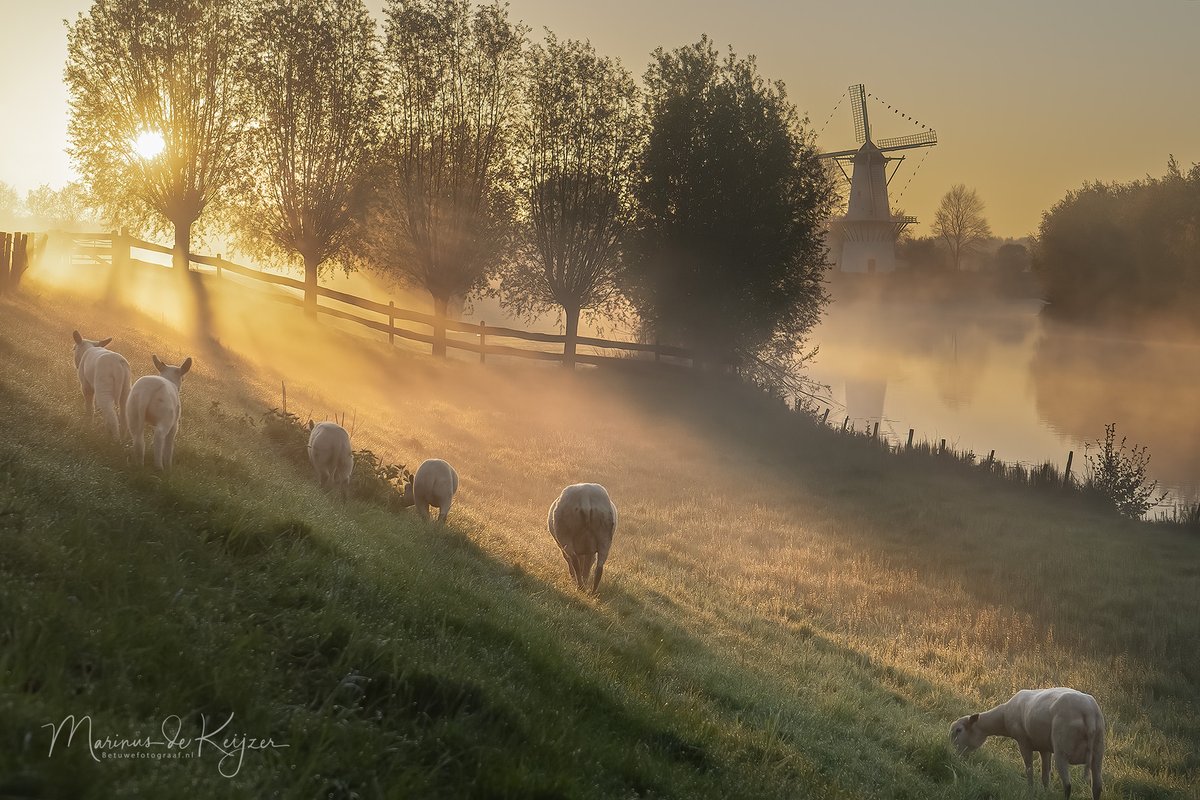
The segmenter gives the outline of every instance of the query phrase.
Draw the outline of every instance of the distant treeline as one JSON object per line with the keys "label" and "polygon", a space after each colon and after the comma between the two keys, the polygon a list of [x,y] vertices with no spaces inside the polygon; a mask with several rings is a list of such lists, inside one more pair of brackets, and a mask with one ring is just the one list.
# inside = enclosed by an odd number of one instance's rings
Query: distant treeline
{"label": "distant treeline", "polygon": [[1034,265],[1053,313],[1060,317],[1127,324],[1172,313],[1196,325],[1194,307],[1200,296],[1200,165],[1193,165],[1185,174],[1171,157],[1165,176],[1126,183],[1089,183],[1070,193],[1043,215]]}

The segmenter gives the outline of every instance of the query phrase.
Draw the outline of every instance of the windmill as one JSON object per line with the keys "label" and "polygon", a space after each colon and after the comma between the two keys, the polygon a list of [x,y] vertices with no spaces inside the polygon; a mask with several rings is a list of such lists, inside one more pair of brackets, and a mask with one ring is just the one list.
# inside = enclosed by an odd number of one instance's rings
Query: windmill
{"label": "windmill", "polygon": [[[937,143],[936,132],[888,105],[888,109],[921,127],[922,132],[873,142],[866,100],[868,96],[862,83],[849,87],[856,137],[858,148],[821,154],[819,158],[832,161],[839,169],[850,186],[847,214],[831,223],[833,246],[839,269],[844,272],[889,272],[895,269],[895,241],[900,232],[908,225],[917,222],[914,217],[891,214],[887,187],[904,160],[904,156],[887,156],[891,152],[930,147]],[[894,163],[889,175],[889,162]],[[848,164],[852,173],[845,172]]]}

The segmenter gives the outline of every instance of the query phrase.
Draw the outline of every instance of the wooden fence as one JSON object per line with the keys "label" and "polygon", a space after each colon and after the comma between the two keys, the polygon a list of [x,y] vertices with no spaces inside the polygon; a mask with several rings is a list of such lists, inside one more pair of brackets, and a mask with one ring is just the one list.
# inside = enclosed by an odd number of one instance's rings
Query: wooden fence
{"label": "wooden fence", "polygon": [[45,236],[39,237],[33,234],[0,232],[0,294],[10,293],[16,290],[22,276],[28,268],[38,248],[45,241]]}
{"label": "wooden fence", "polygon": [[[477,353],[482,363],[490,355],[563,362],[567,364],[565,335],[529,331],[445,318],[440,321],[446,331],[471,335],[470,339],[445,337],[445,347]],[[404,321],[436,330],[439,321],[434,315],[397,307],[393,301],[384,303],[318,285],[317,296],[335,304],[317,303],[317,313],[356,324],[386,334],[390,345],[397,337],[434,346],[436,335],[396,324]],[[72,260],[76,263],[121,267],[136,265],[163,269],[164,265],[133,258],[132,251],[140,250],[171,256],[172,248],[132,237],[124,232],[108,234],[71,234]],[[654,364],[667,367],[698,366],[700,362],[691,350],[674,346],[575,336],[575,345],[620,352],[626,355],[605,355],[576,353],[574,361],[580,363]],[[279,302],[302,306],[305,288],[302,280],[240,265],[221,257],[189,254],[189,268],[210,274],[219,280],[235,276],[290,291],[272,292],[267,296]],[[494,343],[497,339],[557,345],[551,350]],[[732,359],[724,359],[714,365],[722,369],[733,369]],[[355,310],[377,313],[379,319],[364,317]]]}

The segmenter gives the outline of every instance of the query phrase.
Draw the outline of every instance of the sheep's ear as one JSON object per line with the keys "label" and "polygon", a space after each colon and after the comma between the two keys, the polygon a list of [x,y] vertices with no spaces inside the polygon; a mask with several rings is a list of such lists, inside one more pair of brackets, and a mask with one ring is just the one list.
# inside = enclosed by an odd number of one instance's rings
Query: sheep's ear
{"label": "sheep's ear", "polygon": [[165,368],[165,365],[158,359],[157,355],[152,354],[152,362],[155,368],[160,372]]}
{"label": "sheep's ear", "polygon": [[82,337],[78,330],[73,330],[72,335],[73,339],[76,344],[81,344],[83,341]]}
{"label": "sheep's ear", "polygon": [[180,372],[181,376],[187,373],[191,368],[193,364],[193,361],[191,357],[187,357],[183,363],[180,367]]}
{"label": "sheep's ear", "polygon": [[113,337],[109,337],[99,341],[96,346],[101,347],[105,347],[113,341]]}
{"label": "sheep's ear", "polygon": [[977,722],[979,718],[979,713],[975,713],[970,716],[968,720],[968,724],[973,724]]}

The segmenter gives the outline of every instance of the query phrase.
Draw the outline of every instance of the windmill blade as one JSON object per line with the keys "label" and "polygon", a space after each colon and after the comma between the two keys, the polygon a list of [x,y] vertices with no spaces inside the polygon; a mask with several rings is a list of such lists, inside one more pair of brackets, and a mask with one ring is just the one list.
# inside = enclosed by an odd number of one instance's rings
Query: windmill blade
{"label": "windmill blade", "polygon": [[817,158],[823,160],[847,157],[855,155],[858,151],[858,149],[852,149],[850,150],[845,150],[818,154]]}
{"label": "windmill blade", "polygon": [[936,130],[927,130],[920,133],[880,140],[876,143],[881,151],[931,146],[937,143]]}
{"label": "windmill blade", "polygon": [[849,86],[852,112],[855,126],[856,141],[861,144],[866,140],[867,132],[867,117],[865,88],[863,84]]}

